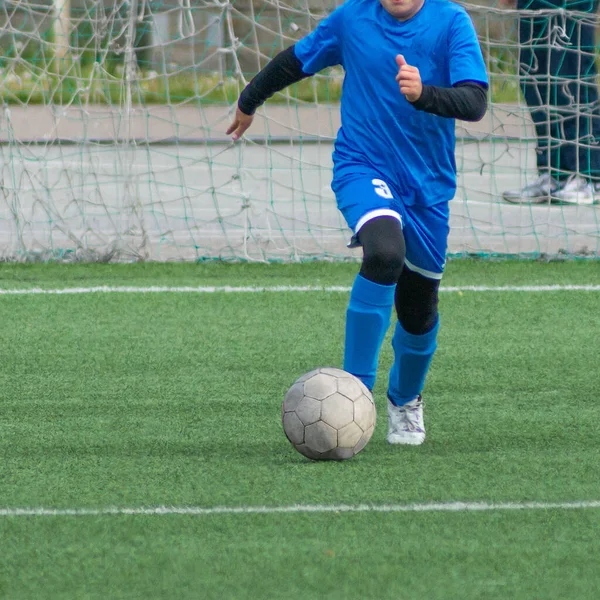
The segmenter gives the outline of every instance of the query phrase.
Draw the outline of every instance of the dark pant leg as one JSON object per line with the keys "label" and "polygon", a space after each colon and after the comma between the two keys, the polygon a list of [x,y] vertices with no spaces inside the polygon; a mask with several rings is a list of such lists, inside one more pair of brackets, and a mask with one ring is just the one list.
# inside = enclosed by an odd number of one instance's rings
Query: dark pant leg
{"label": "dark pant leg", "polygon": [[551,140],[556,140],[558,136],[558,130],[555,122],[552,122],[549,106],[551,89],[549,68],[550,62],[550,50],[551,18],[544,16],[530,16],[522,14],[519,18],[519,43],[520,85],[534,123],[537,141],[537,166],[540,173],[548,172],[553,164],[557,163],[556,148],[554,148],[554,161],[550,156],[552,152]]}
{"label": "dark pant leg", "polygon": [[[522,16],[519,26],[521,49],[520,63],[521,71],[521,85],[535,125],[538,142],[537,155],[538,168],[541,172],[550,170],[557,179],[564,179],[576,171],[586,175],[600,176],[600,120],[597,86],[595,80],[597,73],[593,54],[595,46],[595,15],[600,0],[582,0],[576,3],[568,3],[574,10],[591,13],[585,20],[573,14],[531,17]],[[530,2],[527,8],[535,9],[550,8],[549,1],[542,2]],[[560,0],[554,0],[552,4],[563,8],[568,4]]]}
{"label": "dark pant leg", "polygon": [[[560,147],[560,165],[565,171],[578,173],[588,177],[592,175],[600,174],[600,149],[597,144],[596,137],[600,132],[600,114],[598,105],[597,72],[595,64],[595,38],[596,28],[595,13],[598,8],[598,0],[586,2],[572,3],[579,14],[572,11],[564,18],[557,17],[557,26],[562,27],[566,35],[564,48],[559,51],[552,50],[550,69],[557,74],[555,95],[557,111],[562,127],[561,131],[563,142]],[[582,12],[589,13],[582,16]]]}
{"label": "dark pant leg", "polygon": [[565,140],[574,140],[577,150],[578,172],[587,177],[600,178],[600,105],[597,80],[598,74],[595,58],[597,19],[599,0],[594,0],[577,6],[577,10],[589,12],[589,16],[568,18],[572,29],[571,46],[575,49],[569,52],[563,68],[566,77],[572,80],[569,84],[569,90],[577,112],[576,116],[565,123]]}

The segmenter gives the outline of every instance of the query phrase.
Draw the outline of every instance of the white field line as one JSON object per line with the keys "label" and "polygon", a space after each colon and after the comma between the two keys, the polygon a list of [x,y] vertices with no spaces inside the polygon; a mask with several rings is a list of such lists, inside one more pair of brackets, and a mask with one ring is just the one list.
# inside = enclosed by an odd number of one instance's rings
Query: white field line
{"label": "white field line", "polygon": [[[242,286],[238,287],[226,286],[202,286],[198,287],[180,286],[152,286],[148,287],[128,286],[110,286],[78,287],[55,289],[33,288],[18,289],[0,288],[0,295],[57,295],[103,293],[196,293],[200,294],[223,293],[262,293],[285,292],[330,292],[348,293],[352,289],[347,286],[301,286],[283,285],[281,286]],[[535,293],[565,291],[577,291],[600,292],[600,284],[587,284],[583,285],[543,285],[521,286],[452,286],[440,288],[440,292],[460,293],[467,292],[530,292]]]}
{"label": "white field line", "polygon": [[214,515],[296,514],[301,513],[402,513],[445,512],[478,512],[501,511],[595,509],[600,509],[600,501],[576,501],[572,502],[521,502],[499,503],[471,502],[371,505],[367,504],[349,505],[299,505],[277,506],[251,506],[229,507],[225,506],[209,507],[187,506],[125,507],[53,509],[49,508],[0,508],[0,517],[43,517],[114,516],[125,515],[148,516],[175,515],[207,516]]}

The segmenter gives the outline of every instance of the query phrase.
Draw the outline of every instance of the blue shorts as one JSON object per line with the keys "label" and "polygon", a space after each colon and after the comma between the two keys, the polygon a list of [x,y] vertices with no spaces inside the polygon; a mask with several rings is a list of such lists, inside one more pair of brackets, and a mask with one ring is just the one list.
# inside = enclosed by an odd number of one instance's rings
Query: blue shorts
{"label": "blue shorts", "polygon": [[360,246],[356,235],[364,224],[375,217],[388,216],[397,218],[401,222],[406,246],[406,265],[410,270],[432,279],[441,279],[445,266],[449,225],[449,202],[441,202],[432,206],[405,205],[397,189],[390,183],[382,179],[375,172],[371,175],[362,174],[342,182],[334,181],[333,188],[336,195],[338,207],[354,234],[348,247]]}

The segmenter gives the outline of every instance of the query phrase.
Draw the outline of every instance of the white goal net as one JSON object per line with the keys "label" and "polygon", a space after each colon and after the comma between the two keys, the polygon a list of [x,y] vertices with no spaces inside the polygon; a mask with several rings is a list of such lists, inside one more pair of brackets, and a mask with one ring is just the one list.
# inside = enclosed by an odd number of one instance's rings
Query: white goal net
{"label": "white goal net", "polygon": [[[238,95],[247,81],[275,54],[309,32],[336,5],[308,0],[200,0],[50,0],[18,1],[0,0],[0,260],[172,260],[235,259],[264,260],[343,259],[355,256],[345,246],[349,235],[330,190],[332,144],[339,124],[339,102],[344,72],[335,68],[286,89],[261,109],[248,138],[234,146],[224,135]],[[573,29],[596,26],[596,15],[585,12],[505,10],[488,3],[482,6],[466,5],[477,27],[491,79],[490,108],[484,120],[475,124],[457,123],[459,188],[452,205],[451,254],[541,256],[600,256],[600,209],[599,205],[510,204],[501,199],[504,190],[519,188],[536,176],[540,142],[520,86],[520,75],[540,86],[566,84],[550,65],[536,64],[536,71],[523,72],[524,51],[544,47],[572,50]],[[592,133],[600,110],[594,94],[567,107],[577,119],[577,140],[560,140],[571,117],[563,109],[547,111],[549,153],[564,144],[577,146],[577,172],[583,176],[596,176],[586,158],[599,143]],[[595,87],[594,72],[581,73],[575,84]],[[521,23],[539,24],[547,23],[527,40]],[[596,48],[574,49],[583,58],[595,55]]]}

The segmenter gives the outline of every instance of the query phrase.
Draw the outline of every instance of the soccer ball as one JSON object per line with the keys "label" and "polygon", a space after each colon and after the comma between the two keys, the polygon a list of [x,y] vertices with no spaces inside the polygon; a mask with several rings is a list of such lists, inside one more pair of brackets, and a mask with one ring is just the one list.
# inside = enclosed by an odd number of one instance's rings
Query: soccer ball
{"label": "soccer ball", "polygon": [[314,460],[342,460],[351,458],[363,449],[373,434],[376,418],[376,410],[371,393],[361,381],[349,373],[337,368],[319,368],[300,377],[287,392],[282,407],[282,419],[284,432],[296,450],[302,454]]}

